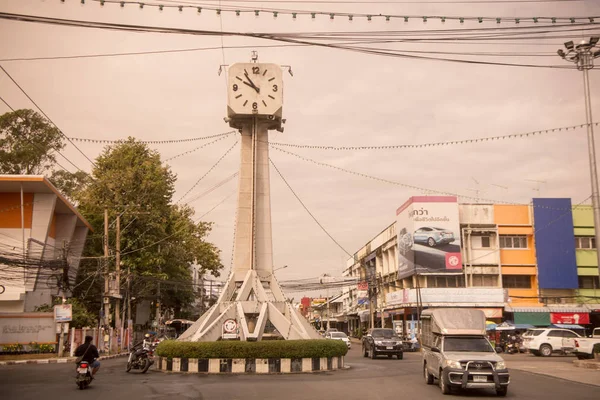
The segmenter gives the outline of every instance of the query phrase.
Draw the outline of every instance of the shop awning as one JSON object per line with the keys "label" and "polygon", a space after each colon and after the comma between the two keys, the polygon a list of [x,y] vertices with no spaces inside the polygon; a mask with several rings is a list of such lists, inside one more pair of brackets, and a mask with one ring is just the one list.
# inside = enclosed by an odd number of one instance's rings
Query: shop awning
{"label": "shop awning", "polygon": [[548,326],[551,324],[550,317],[550,312],[514,312],[514,319],[515,325],[524,324],[528,324],[536,326]]}
{"label": "shop awning", "polygon": [[574,324],[552,324],[553,327],[566,329],[577,330],[583,330],[586,328],[582,326]]}
{"label": "shop awning", "polygon": [[505,312],[524,313],[578,313],[588,313],[591,311],[587,308],[583,307],[532,307],[527,308],[523,307],[515,307],[505,306]]}

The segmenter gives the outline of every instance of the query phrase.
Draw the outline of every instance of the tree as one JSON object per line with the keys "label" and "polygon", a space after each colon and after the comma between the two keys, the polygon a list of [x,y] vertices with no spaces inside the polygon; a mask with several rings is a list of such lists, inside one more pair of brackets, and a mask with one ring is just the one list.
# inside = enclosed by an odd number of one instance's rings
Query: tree
{"label": "tree", "polygon": [[[78,300],[74,298],[66,300],[66,304],[72,304],[72,320],[70,323],[70,327],[74,328],[93,327],[97,325],[97,317],[92,313]],[[53,312],[54,305],[62,304],[62,300],[60,298],[56,298],[52,305],[48,304],[45,304],[35,308],[35,312]]]}
{"label": "tree", "polygon": [[89,181],[89,175],[83,171],[77,171],[73,173],[65,170],[57,170],[52,173],[49,179],[56,188],[65,196],[77,206],[77,194],[84,190]]}
{"label": "tree", "polygon": [[[159,282],[161,308],[179,312],[191,304],[197,295],[192,283],[190,265],[196,260],[205,270],[217,275],[222,267],[219,258],[219,250],[205,240],[212,226],[208,223],[193,221],[193,210],[188,207],[181,207],[171,204],[176,177],[167,166],[163,166],[158,152],[150,149],[144,144],[131,138],[109,147],[98,157],[87,184],[81,191],[73,194],[79,204],[79,209],[95,229],[95,238],[86,242],[86,256],[103,256],[102,234],[104,209],[108,209],[112,223],[117,214],[121,216],[121,267],[125,278],[127,270],[132,272],[132,298],[157,300]],[[87,283],[78,286],[74,294],[99,308],[102,289],[102,279],[97,279],[92,287]],[[91,262],[80,265],[79,282],[98,271],[98,263]],[[110,246],[114,256],[114,229],[111,229]],[[111,255],[109,259],[110,268],[114,270],[114,259]],[[126,280],[122,279],[124,290]]]}
{"label": "tree", "polygon": [[56,163],[56,158],[54,153],[59,151],[65,147],[64,139],[60,131],[48,121],[35,111],[28,109],[21,109],[13,112],[6,113],[0,116],[0,173],[9,174],[40,174],[49,169]]}

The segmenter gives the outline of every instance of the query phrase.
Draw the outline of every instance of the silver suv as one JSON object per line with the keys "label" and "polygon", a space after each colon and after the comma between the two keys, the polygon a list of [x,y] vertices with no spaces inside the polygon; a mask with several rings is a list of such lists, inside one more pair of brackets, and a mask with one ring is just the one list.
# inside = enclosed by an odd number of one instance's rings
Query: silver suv
{"label": "silver suv", "polygon": [[567,354],[575,351],[575,346],[574,339],[581,336],[571,330],[559,328],[540,328],[538,329],[531,329],[523,334],[523,347],[536,356],[542,356],[547,357],[552,355],[552,353],[558,353]]}

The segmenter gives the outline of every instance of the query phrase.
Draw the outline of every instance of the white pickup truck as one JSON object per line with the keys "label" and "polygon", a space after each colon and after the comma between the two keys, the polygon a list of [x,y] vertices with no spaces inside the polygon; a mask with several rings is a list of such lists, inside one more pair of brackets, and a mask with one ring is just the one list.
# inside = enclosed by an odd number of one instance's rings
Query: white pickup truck
{"label": "white pickup truck", "polygon": [[593,348],[595,344],[600,344],[600,328],[595,328],[591,338],[578,338],[574,339],[575,343],[575,350],[574,354],[576,355],[578,359],[593,359]]}

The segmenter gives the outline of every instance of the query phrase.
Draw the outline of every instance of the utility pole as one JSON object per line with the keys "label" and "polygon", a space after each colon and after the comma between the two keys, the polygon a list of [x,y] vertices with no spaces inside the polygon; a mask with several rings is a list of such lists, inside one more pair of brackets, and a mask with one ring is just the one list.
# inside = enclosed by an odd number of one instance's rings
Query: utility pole
{"label": "utility pole", "polygon": [[116,295],[115,318],[115,327],[119,335],[120,334],[122,326],[121,316],[120,311],[121,302],[120,295],[120,216],[121,215],[117,214],[116,221],[116,244],[115,242],[116,250],[115,256],[116,272],[116,285],[117,291]]}
{"label": "utility pole", "polygon": [[109,266],[108,259],[109,255],[108,236],[108,210],[106,207],[104,210],[104,254],[105,272],[105,276],[104,303],[104,327],[108,327],[109,323],[110,308],[109,285]]}
{"label": "utility pole", "polygon": [[594,215],[595,240],[598,264],[598,272],[600,277],[600,251],[598,251],[600,246],[600,198],[596,162],[593,123],[589,82],[588,70],[594,68],[594,59],[600,56],[600,48],[596,46],[600,40],[600,37],[594,36],[587,41],[583,40],[577,45],[570,41],[564,43],[567,53],[560,48],[557,52],[560,57],[576,64],[578,70],[583,72],[584,90],[586,117],[587,128],[588,150],[591,182],[593,217]]}

